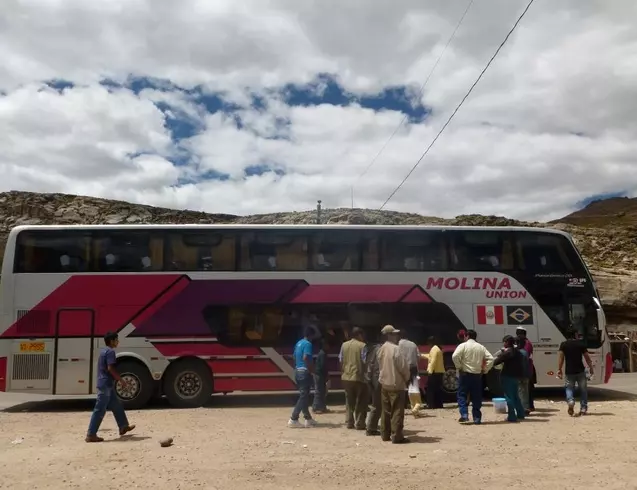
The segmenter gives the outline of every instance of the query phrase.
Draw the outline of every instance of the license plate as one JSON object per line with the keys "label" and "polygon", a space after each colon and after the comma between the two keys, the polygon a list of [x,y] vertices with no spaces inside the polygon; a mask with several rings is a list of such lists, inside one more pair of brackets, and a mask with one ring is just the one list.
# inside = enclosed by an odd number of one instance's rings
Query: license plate
{"label": "license plate", "polygon": [[43,352],[45,349],[45,343],[43,342],[22,342],[24,343],[20,343],[20,351],[23,352]]}

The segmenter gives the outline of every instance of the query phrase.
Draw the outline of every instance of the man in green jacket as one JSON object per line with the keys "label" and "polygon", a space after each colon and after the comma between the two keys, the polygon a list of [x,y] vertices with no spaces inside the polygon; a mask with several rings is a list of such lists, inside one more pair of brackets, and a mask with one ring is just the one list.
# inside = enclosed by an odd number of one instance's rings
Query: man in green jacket
{"label": "man in green jacket", "polygon": [[339,356],[339,361],[341,368],[341,379],[346,395],[346,423],[348,429],[366,430],[365,418],[367,411],[369,397],[365,380],[367,348],[364,339],[364,331],[356,326],[352,331],[351,339],[343,343],[341,349]]}

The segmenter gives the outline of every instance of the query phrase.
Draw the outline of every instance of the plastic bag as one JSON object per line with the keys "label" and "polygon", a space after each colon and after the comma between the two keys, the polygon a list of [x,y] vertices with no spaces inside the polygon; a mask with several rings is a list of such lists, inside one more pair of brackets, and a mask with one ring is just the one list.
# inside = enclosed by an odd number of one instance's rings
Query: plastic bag
{"label": "plastic bag", "polygon": [[411,394],[415,394],[420,393],[419,384],[420,376],[417,376],[409,383],[408,388],[408,393]]}

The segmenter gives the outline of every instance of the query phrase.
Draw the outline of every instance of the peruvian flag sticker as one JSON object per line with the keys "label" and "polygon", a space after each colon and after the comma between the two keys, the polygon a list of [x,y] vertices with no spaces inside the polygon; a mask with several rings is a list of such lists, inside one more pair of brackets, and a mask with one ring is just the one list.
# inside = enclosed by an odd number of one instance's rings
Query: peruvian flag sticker
{"label": "peruvian flag sticker", "polygon": [[505,323],[504,314],[504,307],[500,305],[478,305],[477,308],[477,324],[482,325],[502,325]]}

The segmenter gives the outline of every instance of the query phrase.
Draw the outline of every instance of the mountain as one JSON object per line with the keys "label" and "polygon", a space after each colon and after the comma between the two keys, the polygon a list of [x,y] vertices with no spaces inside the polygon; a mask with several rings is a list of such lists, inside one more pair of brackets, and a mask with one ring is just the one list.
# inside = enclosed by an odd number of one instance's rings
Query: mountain
{"label": "mountain", "polygon": [[[560,229],[570,233],[591,270],[602,296],[609,323],[617,327],[634,323],[637,318],[637,199],[615,198],[593,202],[583,209],[561,219],[548,223],[524,222],[496,216],[462,215],[451,220],[408,213],[362,209],[321,209],[321,223],[333,224],[426,225],[537,226]],[[316,222],[317,211],[294,212],[241,216],[162,208],[83,196],[60,194],[47,194],[12,191],[0,194],[0,254],[4,251],[7,235],[13,226],[31,224],[91,224],[180,223],[307,224]]]}

